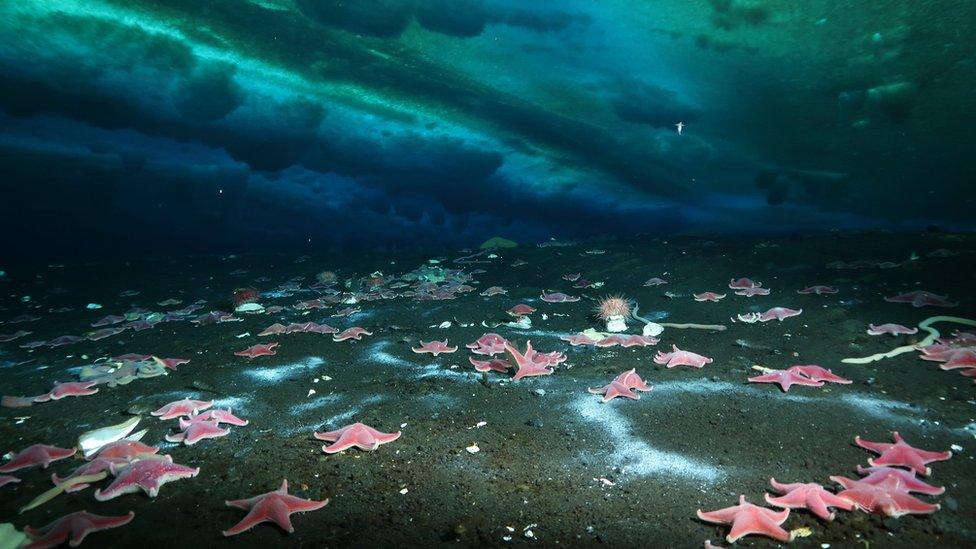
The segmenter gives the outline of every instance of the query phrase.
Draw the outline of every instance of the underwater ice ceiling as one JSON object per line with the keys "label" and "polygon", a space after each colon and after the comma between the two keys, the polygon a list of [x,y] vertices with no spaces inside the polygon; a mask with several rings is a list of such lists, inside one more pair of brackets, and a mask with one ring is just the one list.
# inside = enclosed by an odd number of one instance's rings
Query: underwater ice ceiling
{"label": "underwater ice ceiling", "polygon": [[972,227],[973,191],[967,179],[972,170],[976,70],[972,56],[976,3],[905,0],[887,2],[759,0],[574,1],[458,0],[234,0],[146,2],[127,0],[24,0],[0,4],[0,140],[3,178],[2,234],[51,248],[78,249],[78,235],[91,246],[110,238],[115,246],[145,247],[149,241],[196,249],[207,246],[459,245],[501,234],[522,241],[590,235],[703,231],[743,232],[867,228]]}

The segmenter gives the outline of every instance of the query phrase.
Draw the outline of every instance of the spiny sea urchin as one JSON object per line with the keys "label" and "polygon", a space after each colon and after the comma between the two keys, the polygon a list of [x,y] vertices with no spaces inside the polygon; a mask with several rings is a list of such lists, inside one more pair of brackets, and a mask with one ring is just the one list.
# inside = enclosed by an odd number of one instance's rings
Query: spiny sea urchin
{"label": "spiny sea urchin", "polygon": [[617,317],[630,318],[632,310],[630,300],[621,295],[609,296],[600,299],[594,309],[594,313],[602,320],[606,321],[613,317]]}

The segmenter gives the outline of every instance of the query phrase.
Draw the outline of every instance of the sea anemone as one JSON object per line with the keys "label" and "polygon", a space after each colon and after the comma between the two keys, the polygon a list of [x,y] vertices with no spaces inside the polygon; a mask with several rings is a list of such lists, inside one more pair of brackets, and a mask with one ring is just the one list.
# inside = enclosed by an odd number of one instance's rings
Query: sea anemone
{"label": "sea anemone", "polygon": [[332,271],[326,270],[321,272],[317,273],[316,278],[319,283],[328,285],[333,284],[337,281],[337,275]]}
{"label": "sea anemone", "polygon": [[247,303],[251,303],[258,302],[260,298],[260,292],[255,288],[249,287],[247,288],[239,288],[235,289],[231,300],[235,308]]}
{"label": "sea anemone", "polygon": [[608,296],[601,299],[597,304],[594,309],[595,314],[603,321],[607,321],[614,317],[621,317],[625,319],[630,318],[631,314],[631,301],[622,296],[618,295],[616,296]]}

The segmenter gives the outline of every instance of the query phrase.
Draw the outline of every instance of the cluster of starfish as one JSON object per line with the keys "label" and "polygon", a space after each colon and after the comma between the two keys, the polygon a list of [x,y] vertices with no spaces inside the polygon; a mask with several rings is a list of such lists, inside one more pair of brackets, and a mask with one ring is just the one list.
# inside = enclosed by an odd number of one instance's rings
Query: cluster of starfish
{"label": "cluster of starfish", "polygon": [[871,467],[856,467],[861,479],[852,479],[841,476],[830,476],[831,480],[842,488],[838,493],[829,492],[820,484],[811,482],[782,484],[771,478],[769,483],[780,496],[763,495],[767,503],[782,510],[758,506],[746,501],[745,496],[740,496],[738,505],[710,512],[697,511],[697,517],[706,522],[732,526],[725,540],[732,544],[744,536],[752,534],[766,536],[779,541],[791,541],[795,535],[781,527],[793,510],[806,510],[823,520],[832,521],[836,515],[832,508],[847,511],[859,510],[895,518],[907,514],[931,514],[941,507],[921,500],[910,494],[940,495],[945,488],[931,485],[917,478],[915,474],[928,475],[932,472],[926,464],[950,459],[952,452],[934,452],[911,447],[896,431],[893,435],[894,443],[872,442],[855,437],[855,444],[877,454],[877,458],[867,460]]}
{"label": "cluster of starfish", "polygon": [[750,383],[772,383],[779,384],[783,392],[788,392],[792,385],[800,385],[816,387],[821,387],[826,382],[841,384],[852,384],[851,380],[844,378],[833,373],[829,370],[817,365],[796,365],[784,370],[763,369],[764,375],[747,378]]}
{"label": "cluster of starfish", "polygon": [[167,434],[165,438],[168,442],[179,443],[189,446],[195,444],[201,440],[225,436],[229,434],[230,430],[220,426],[226,424],[237,426],[245,426],[249,424],[247,420],[236,417],[230,409],[225,410],[219,409],[209,410],[215,402],[184,399],[167,404],[151,414],[163,420],[178,418],[179,432]]}
{"label": "cluster of starfish", "polygon": [[920,348],[920,359],[929,361],[940,362],[939,368],[947,371],[960,370],[961,375],[972,378],[976,381],[976,332],[965,332],[957,331],[950,337],[937,339],[934,344]]}
{"label": "cluster of starfish", "polygon": [[531,341],[527,341],[525,353],[522,352],[511,343],[496,333],[486,333],[475,342],[465,345],[474,354],[488,357],[488,360],[480,360],[470,355],[469,361],[479,373],[493,371],[506,374],[513,366],[509,361],[503,358],[495,358],[495,356],[507,353],[515,363],[516,373],[512,378],[513,382],[526,377],[549,375],[553,373],[552,367],[564,362],[567,358],[564,353],[556,351],[547,353],[537,352],[532,346]]}

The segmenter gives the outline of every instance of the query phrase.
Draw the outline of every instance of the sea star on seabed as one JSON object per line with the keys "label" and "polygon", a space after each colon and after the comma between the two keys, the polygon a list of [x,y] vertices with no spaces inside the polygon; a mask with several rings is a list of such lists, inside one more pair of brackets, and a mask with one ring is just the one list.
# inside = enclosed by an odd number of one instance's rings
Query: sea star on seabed
{"label": "sea star on seabed", "polygon": [[353,340],[360,341],[363,335],[370,336],[374,334],[365,329],[357,326],[358,327],[351,327],[337,334],[333,335],[333,340],[337,342],[353,339]]}
{"label": "sea star on seabed", "polygon": [[797,373],[815,381],[822,382],[827,382],[841,384],[852,384],[851,380],[842,377],[835,374],[830,370],[817,365],[796,365],[788,368],[788,371]]}
{"label": "sea star on seabed", "polygon": [[767,288],[755,287],[747,288],[740,289],[735,291],[735,294],[740,296],[751,297],[758,295],[766,296],[770,294],[771,290]]}
{"label": "sea star on seabed", "polygon": [[654,277],[644,282],[643,286],[650,287],[660,285],[667,284],[667,281],[658,277]]}
{"label": "sea star on seabed", "polygon": [[954,302],[949,302],[947,296],[942,296],[934,294],[930,292],[919,290],[891,297],[884,297],[885,301],[889,302],[904,303],[909,303],[917,308],[926,306],[949,307],[955,307],[959,304]]}
{"label": "sea star on seabed", "polygon": [[827,295],[839,293],[837,289],[833,287],[825,285],[812,285],[797,291],[798,294],[806,294]]}
{"label": "sea star on seabed", "polygon": [[695,301],[700,302],[710,301],[711,302],[717,302],[726,296],[726,294],[716,294],[718,293],[708,291],[703,293],[697,294],[693,294]]}
{"label": "sea star on seabed", "polygon": [[187,398],[169,403],[151,413],[152,416],[158,417],[162,420],[174,419],[181,416],[191,416],[209,408],[214,405],[214,400],[208,401],[192,400]]}
{"label": "sea star on seabed", "polygon": [[443,353],[453,353],[458,350],[458,346],[449,347],[446,340],[444,341],[434,341],[426,342],[420,341],[420,347],[410,349],[416,354],[428,353],[433,354],[435,357]]}
{"label": "sea star on seabed", "polygon": [[704,512],[700,509],[696,512],[699,519],[707,522],[732,526],[731,530],[725,539],[732,544],[742,537],[751,534],[757,534],[767,536],[782,542],[793,540],[793,535],[779,526],[786,521],[790,513],[789,509],[779,511],[755,505],[747,502],[744,495],[740,495],[739,504],[734,506],[710,512]]}
{"label": "sea star on seabed", "polygon": [[551,293],[547,293],[543,292],[540,296],[540,300],[551,303],[576,302],[580,301],[580,298],[577,296],[571,296],[564,293],[559,292]]}
{"label": "sea star on seabed", "polygon": [[44,549],[56,547],[68,541],[71,547],[76,547],[81,544],[88,534],[99,531],[119,527],[129,523],[134,517],[134,512],[130,511],[127,515],[119,516],[103,516],[90,513],[86,511],[77,511],[61,517],[41,528],[25,527],[24,532],[31,539],[30,543],[23,546],[24,549]]}
{"label": "sea star on seabed", "polygon": [[333,431],[321,433],[316,431],[313,435],[315,439],[334,443],[322,447],[323,452],[331,454],[343,451],[354,446],[365,451],[375,451],[379,445],[397,440],[401,435],[400,431],[393,433],[384,433],[362,423],[357,422]]}
{"label": "sea star on seabed", "polygon": [[473,356],[469,356],[469,362],[474,366],[476,371],[481,372],[495,371],[505,373],[512,367],[510,363],[503,359],[492,358],[486,361],[477,360]]}
{"label": "sea star on seabed", "polygon": [[771,477],[770,485],[783,496],[775,497],[765,494],[765,500],[773,506],[790,509],[807,509],[820,518],[830,521],[834,519],[835,515],[828,507],[832,507],[849,511],[855,507],[851,501],[840,497],[824,489],[822,485],[815,483],[795,483],[781,484]]}
{"label": "sea star on seabed", "polygon": [[69,449],[40,444],[34,444],[17,453],[0,467],[0,473],[10,473],[18,470],[35,466],[39,466],[45,470],[51,462],[65,459],[74,455],[78,451],[74,448]]}
{"label": "sea star on seabed", "polygon": [[576,334],[560,336],[561,340],[568,342],[573,346],[588,345],[595,345],[599,342],[581,333]]}
{"label": "sea star on seabed", "polygon": [[939,504],[929,504],[909,494],[898,479],[894,477],[890,477],[877,483],[870,483],[863,480],[859,481],[840,476],[831,476],[830,479],[841,485],[844,489],[836,495],[841,498],[851,501],[860,509],[866,512],[879,514],[896,518],[906,514],[931,514],[940,509]]}
{"label": "sea star on seabed", "polygon": [[782,321],[787,318],[800,315],[803,310],[795,310],[783,307],[774,307],[759,315],[759,322],[767,322],[773,320]]}
{"label": "sea star on seabed", "polygon": [[165,439],[169,442],[177,443],[181,442],[188,446],[192,445],[201,440],[205,439],[216,438],[228,435],[230,430],[219,426],[218,420],[209,420],[191,421],[186,423],[181,419],[180,425],[182,430],[178,433],[166,434]]}
{"label": "sea star on seabed", "polygon": [[673,352],[667,353],[659,350],[654,358],[654,362],[658,364],[664,365],[668,368],[684,365],[701,368],[706,364],[713,362],[713,359],[708,357],[691,352],[679,349],[676,345],[672,345]]}
{"label": "sea star on seabed", "polygon": [[941,452],[922,450],[911,446],[905,442],[898,432],[893,432],[892,437],[895,442],[891,443],[864,441],[859,436],[855,437],[855,444],[872,452],[879,454],[877,458],[869,459],[868,463],[873,466],[896,466],[905,467],[925,476],[930,475],[931,470],[926,464],[937,461],[945,461],[952,457],[952,451]]}
{"label": "sea star on seabed", "polygon": [[59,400],[66,397],[74,397],[91,395],[97,393],[99,389],[92,389],[98,383],[94,381],[87,381],[83,382],[75,382],[55,383],[54,387],[47,393],[34,398],[34,402],[47,402],[51,400]]}
{"label": "sea star on seabed", "polygon": [[516,381],[525,377],[548,375],[554,373],[552,369],[547,366],[551,365],[547,359],[541,363],[534,360],[536,355],[547,356],[547,355],[535,352],[531,345],[531,341],[527,341],[527,351],[523,354],[510,343],[506,341],[505,346],[506,351],[511,354],[517,366],[517,370],[512,379]]}
{"label": "sea star on seabed", "polygon": [[795,384],[816,387],[821,387],[824,383],[819,381],[815,381],[795,371],[785,370],[770,370],[762,375],[748,378],[749,383],[772,383],[779,384],[784,392],[788,392],[791,386]]}
{"label": "sea star on seabed", "polygon": [[[645,346],[656,345],[660,340],[654,337],[631,334],[612,334],[594,343],[599,347],[610,347],[618,345],[622,347]],[[566,340],[573,344],[572,340]]]}
{"label": "sea star on seabed", "polygon": [[235,352],[234,355],[244,357],[251,359],[262,356],[271,356],[276,354],[275,348],[279,344],[276,342],[272,342],[268,344],[256,344],[242,351]]}
{"label": "sea star on seabed", "polygon": [[640,400],[640,395],[633,391],[649,391],[653,388],[641,379],[634,368],[619,375],[607,385],[599,388],[588,388],[588,392],[592,394],[597,394],[604,395],[602,402],[607,402],[616,397],[622,397],[636,400]]}
{"label": "sea star on seabed", "polygon": [[503,337],[495,333],[486,333],[475,342],[466,344],[466,347],[476,354],[491,356],[505,352],[504,345],[506,341]]}
{"label": "sea star on seabed", "polygon": [[105,490],[96,490],[94,496],[97,501],[106,501],[124,494],[135,493],[142,490],[151,498],[156,497],[162,485],[168,482],[185,478],[196,477],[201,469],[188,467],[174,463],[170,455],[153,456],[119,467],[112,465],[110,469],[115,479]]}
{"label": "sea star on seabed", "polygon": [[529,305],[523,304],[519,304],[507,310],[508,314],[512,315],[517,317],[526,315],[531,314],[537,310]]}
{"label": "sea star on seabed", "polygon": [[202,413],[179,419],[180,428],[185,429],[188,425],[196,422],[215,421],[219,423],[224,423],[237,426],[247,426],[249,421],[235,416],[230,409],[213,409]]}
{"label": "sea star on seabed", "polygon": [[226,500],[225,505],[249,511],[244,519],[229,529],[222,532],[224,536],[232,536],[250,529],[263,522],[273,522],[290,534],[295,531],[290,519],[290,514],[308,512],[323,508],[329,503],[328,499],[320,501],[304,499],[288,494],[288,484],[285,478],[279,489],[244,500]]}
{"label": "sea star on seabed", "polygon": [[915,471],[885,466],[875,467],[877,466],[865,467],[857,465],[857,473],[865,477],[859,481],[871,484],[879,484],[891,478],[897,479],[899,483],[898,489],[906,493],[916,492],[928,495],[940,495],[945,492],[945,487],[931,485],[917,478]]}
{"label": "sea star on seabed", "polygon": [[870,335],[879,335],[888,334],[893,336],[902,335],[911,335],[918,332],[918,328],[908,328],[899,324],[888,323],[880,325],[869,324],[869,328],[866,332]]}
{"label": "sea star on seabed", "polygon": [[496,295],[503,295],[507,294],[507,290],[501,287],[497,286],[492,286],[483,291],[479,295],[483,296],[488,297]]}
{"label": "sea star on seabed", "polygon": [[735,290],[740,290],[752,288],[761,287],[762,283],[757,282],[753,281],[748,278],[742,278],[738,279],[731,279],[728,288]]}

